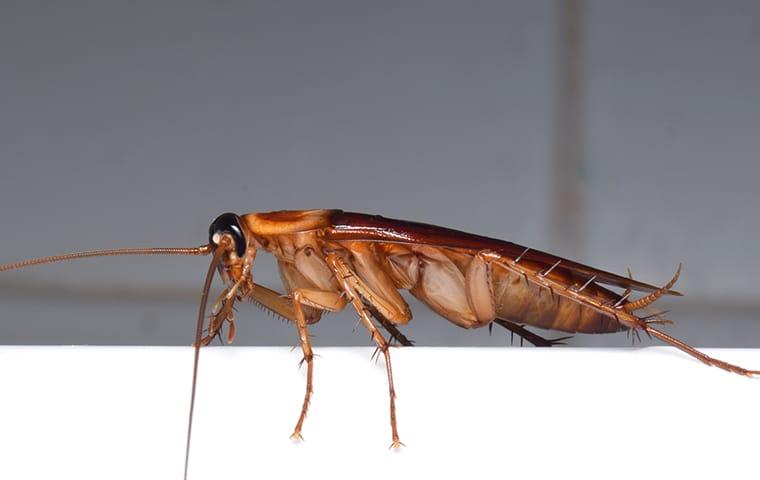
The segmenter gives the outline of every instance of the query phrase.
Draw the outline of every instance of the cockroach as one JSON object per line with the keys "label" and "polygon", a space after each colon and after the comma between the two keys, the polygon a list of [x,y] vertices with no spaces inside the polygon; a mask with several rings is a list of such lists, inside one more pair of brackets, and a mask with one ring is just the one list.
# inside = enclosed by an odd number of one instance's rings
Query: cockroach
{"label": "cockroach", "polygon": [[[569,337],[547,340],[524,326],[570,333],[605,333],[625,331],[638,337],[642,332],[677,348],[708,365],[746,376],[760,375],[759,370],[749,370],[706,355],[654,326],[671,323],[662,312],[645,315],[637,314],[665,295],[681,295],[672,289],[681,272],[681,265],[667,285],[658,287],[611,273],[509,242],[432,225],[358,213],[324,209],[244,214],[224,213],[211,222],[207,244],[192,248],[152,248],[102,250],[67,254],[2,265],[0,271],[81,258],[122,255],[212,255],[203,287],[195,333],[193,370],[184,473],[187,477],[200,348],[221,337],[225,326],[228,344],[235,336],[235,303],[249,300],[293,323],[297,331],[307,370],[305,395],[291,439],[300,440],[311,397],[314,360],[308,327],[318,322],[324,312],[339,312],[350,304],[384,357],[389,389],[392,448],[401,446],[396,420],[395,395],[389,346],[394,342],[406,346],[413,344],[398,328],[412,320],[411,310],[398,291],[407,290],[436,313],[460,327],[470,329],[496,324],[537,346],[552,346]],[[282,294],[254,282],[252,274],[255,257],[261,249],[275,256],[286,293]],[[213,303],[206,323],[209,292],[216,271],[222,279],[225,289]],[[631,299],[634,291],[644,293],[639,299]]]}

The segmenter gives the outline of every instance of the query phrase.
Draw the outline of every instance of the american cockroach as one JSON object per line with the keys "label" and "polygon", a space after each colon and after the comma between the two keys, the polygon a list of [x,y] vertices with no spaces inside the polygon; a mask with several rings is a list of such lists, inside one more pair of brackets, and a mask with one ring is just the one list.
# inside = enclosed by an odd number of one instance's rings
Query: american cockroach
{"label": "american cockroach", "polygon": [[[671,323],[662,313],[637,314],[664,295],[681,295],[672,289],[679,276],[681,265],[667,285],[658,287],[608,272],[513,243],[436,226],[338,210],[307,210],[244,214],[223,213],[209,227],[208,243],[199,247],[98,250],[28,260],[0,266],[0,271],[81,258],[122,255],[212,255],[204,283],[195,333],[192,387],[188,424],[185,469],[187,474],[200,347],[223,335],[223,327],[227,327],[226,340],[231,343],[235,335],[235,302],[249,300],[292,322],[297,330],[307,370],[305,396],[291,438],[299,441],[312,393],[313,355],[308,326],[318,322],[323,312],[339,312],[350,304],[377,346],[376,353],[384,356],[389,388],[392,448],[401,447],[396,419],[394,387],[389,347],[393,341],[405,346],[413,344],[398,328],[411,320],[412,312],[398,291],[406,290],[441,316],[464,329],[498,325],[536,346],[552,346],[567,338],[545,339],[524,326],[571,333],[605,333],[625,331],[637,336],[642,332],[672,345],[706,364],[746,376],[760,375],[760,370],[749,370],[708,356],[654,326]],[[276,258],[286,294],[282,294],[255,283],[252,274],[256,253],[262,249]],[[213,303],[207,323],[205,318],[210,288],[216,271],[226,287]],[[637,299],[631,298],[634,291],[645,293]]]}

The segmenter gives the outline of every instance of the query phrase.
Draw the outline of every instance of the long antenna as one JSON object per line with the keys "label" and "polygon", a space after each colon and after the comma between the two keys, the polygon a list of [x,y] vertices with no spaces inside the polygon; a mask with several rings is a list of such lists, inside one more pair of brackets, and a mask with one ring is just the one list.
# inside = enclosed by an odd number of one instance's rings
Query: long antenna
{"label": "long antenna", "polygon": [[207,255],[213,251],[214,254],[205,279],[200,305],[195,337],[192,386],[187,435],[184,478],[187,479],[194,407],[195,400],[198,368],[203,325],[211,285],[215,271],[224,254],[229,249],[230,243],[229,238],[224,237],[216,249],[210,244],[197,247],[130,248],[98,250],[78,252],[64,254],[25,260],[18,262],[0,265],[0,272],[15,270],[33,266],[86,258],[110,256],[167,255],[187,255],[194,256]]}
{"label": "long antenna", "polygon": [[188,420],[185,463],[184,472],[184,479],[187,480],[193,418],[199,359],[203,326],[205,318],[205,314],[210,288],[216,268],[227,248],[220,246],[215,252],[211,262],[205,280],[199,310],[194,345],[194,358],[192,384],[190,406]]}
{"label": "long antenna", "polygon": [[0,265],[0,272],[20,269],[36,265],[40,265],[64,261],[95,257],[110,256],[139,255],[208,255],[211,251],[211,245],[204,245],[197,247],[177,247],[155,248],[131,248],[88,251],[71,253],[21,261],[19,262]]}

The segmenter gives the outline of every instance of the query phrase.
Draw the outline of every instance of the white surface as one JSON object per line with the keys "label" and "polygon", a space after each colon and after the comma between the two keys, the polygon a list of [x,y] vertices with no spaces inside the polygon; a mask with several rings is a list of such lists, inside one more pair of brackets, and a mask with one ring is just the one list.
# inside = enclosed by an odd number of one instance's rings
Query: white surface
{"label": "white surface", "polygon": [[[370,478],[531,478],[585,478],[700,477],[757,478],[760,382],[706,367],[665,346],[639,349],[431,348],[396,349],[392,353],[397,392],[400,435],[408,447],[398,452],[389,451],[388,400],[383,364],[369,363],[371,348],[320,348],[315,366],[315,392],[304,432],[306,443],[296,445],[288,439],[296,420],[304,390],[305,369],[296,370],[301,351],[284,348],[213,348],[203,349],[190,469],[192,478]],[[192,358],[191,348],[117,347],[0,347],[0,462],[3,478],[181,478]],[[760,367],[760,350],[705,350],[710,353],[748,367]]]}

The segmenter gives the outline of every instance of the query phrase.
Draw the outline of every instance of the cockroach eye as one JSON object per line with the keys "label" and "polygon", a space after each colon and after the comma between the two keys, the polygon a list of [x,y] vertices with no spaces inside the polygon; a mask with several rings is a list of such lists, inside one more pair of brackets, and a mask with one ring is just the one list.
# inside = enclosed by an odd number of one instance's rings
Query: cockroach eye
{"label": "cockroach eye", "polygon": [[225,213],[218,216],[211,224],[209,228],[209,244],[216,246],[220,236],[225,233],[230,235],[233,239],[238,257],[243,257],[246,251],[247,245],[246,239],[242,229],[239,215],[232,213]]}

